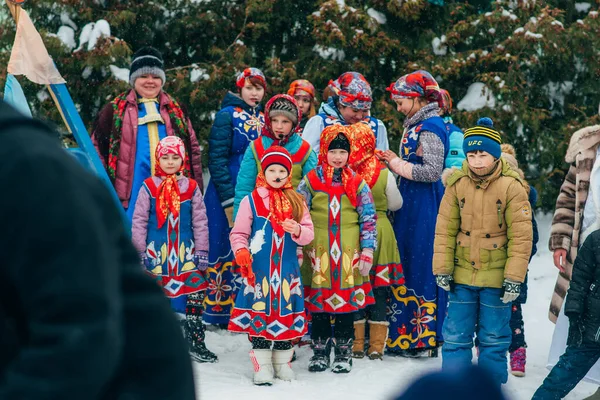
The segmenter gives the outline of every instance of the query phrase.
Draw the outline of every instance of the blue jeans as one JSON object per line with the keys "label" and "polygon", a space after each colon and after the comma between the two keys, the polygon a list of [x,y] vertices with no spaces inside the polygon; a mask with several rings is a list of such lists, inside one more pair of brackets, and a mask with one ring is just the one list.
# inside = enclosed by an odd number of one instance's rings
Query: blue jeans
{"label": "blue jeans", "polygon": [[600,345],[597,343],[586,341],[585,338],[580,346],[568,346],[565,352],[551,371],[542,384],[535,393],[532,400],[548,400],[561,399],[567,395],[579,382],[587,373],[600,357]]}
{"label": "blue jeans", "polygon": [[511,304],[505,304],[500,300],[501,289],[474,287],[460,284],[456,284],[454,290],[449,293],[448,311],[443,327],[443,334],[445,341],[442,348],[442,370],[466,368],[472,363],[472,355],[473,339],[476,327],[478,325],[478,337],[480,354],[478,364],[489,373],[498,384],[506,383],[508,378],[507,361],[507,353],[512,337],[509,323],[511,316]]}

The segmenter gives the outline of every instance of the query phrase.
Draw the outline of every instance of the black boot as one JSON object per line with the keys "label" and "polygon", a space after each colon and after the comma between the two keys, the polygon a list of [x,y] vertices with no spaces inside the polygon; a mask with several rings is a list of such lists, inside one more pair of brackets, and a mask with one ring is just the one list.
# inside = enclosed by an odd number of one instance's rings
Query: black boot
{"label": "black boot", "polygon": [[332,372],[337,373],[349,373],[352,368],[352,351],[353,339],[334,339],[334,350],[335,356],[334,361],[332,365]]}
{"label": "black boot", "polygon": [[310,358],[308,369],[311,372],[322,372],[329,368],[330,361],[331,343],[330,339],[317,339],[312,341],[312,346],[314,355]]}
{"label": "black boot", "polygon": [[202,321],[202,305],[204,292],[199,293],[195,293],[188,296],[186,308],[186,318],[185,325],[186,337],[189,345],[190,355],[193,360],[202,363],[208,362],[213,363],[218,361],[218,357],[205,347],[205,327]]}

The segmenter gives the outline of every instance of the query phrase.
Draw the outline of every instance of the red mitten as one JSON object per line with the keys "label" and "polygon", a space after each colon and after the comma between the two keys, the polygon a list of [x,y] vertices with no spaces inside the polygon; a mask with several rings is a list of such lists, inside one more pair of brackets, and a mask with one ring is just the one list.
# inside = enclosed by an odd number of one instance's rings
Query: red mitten
{"label": "red mitten", "polygon": [[255,282],[255,276],[252,270],[252,256],[249,251],[249,250],[245,248],[240,248],[235,254],[235,259],[236,263],[240,266],[240,272],[242,277],[247,279],[248,285],[254,286]]}

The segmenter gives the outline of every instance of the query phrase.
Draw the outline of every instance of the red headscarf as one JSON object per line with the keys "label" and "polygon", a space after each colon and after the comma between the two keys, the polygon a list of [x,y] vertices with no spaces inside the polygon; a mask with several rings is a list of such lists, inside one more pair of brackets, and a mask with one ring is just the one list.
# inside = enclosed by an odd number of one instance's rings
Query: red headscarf
{"label": "red headscarf", "polygon": [[376,140],[373,132],[369,125],[363,122],[359,122],[348,127],[351,131],[352,136],[350,139],[351,147],[351,151],[348,163],[350,167],[366,181],[368,185],[372,188],[378,180],[383,163],[376,157]]}
{"label": "red headscarf", "polygon": [[[158,224],[159,229],[163,226],[166,221],[169,211],[176,219],[179,215],[180,209],[180,192],[177,180],[177,173],[183,171],[186,157],[184,142],[178,136],[167,136],[160,141],[156,149],[155,156],[156,161],[155,176],[161,177],[165,177],[158,187],[158,193],[156,199],[156,208]],[[160,158],[168,154],[177,154],[183,159],[179,170],[175,173],[170,175],[163,171],[160,165]]]}
{"label": "red headscarf", "polygon": [[[334,174],[335,168],[328,163],[327,158],[330,143],[340,134],[344,135],[352,144],[352,126],[332,125],[325,128],[322,132],[320,138],[320,148],[318,160],[318,164],[322,167],[325,182],[328,186],[332,186],[332,179]],[[357,201],[357,195],[358,187],[362,179],[359,175],[357,175],[350,169],[348,164],[342,168],[342,184],[346,194],[352,205],[356,207]]]}
{"label": "red headscarf", "polygon": [[[291,182],[291,175],[292,161],[289,152],[284,148],[280,146],[271,146],[265,153],[261,160],[261,172],[259,172],[256,187],[263,187],[269,190],[269,211],[270,215],[269,219],[273,229],[279,236],[283,236],[285,232],[281,224],[287,219],[293,219],[292,205],[287,196],[285,195],[284,190],[289,189],[293,189]],[[264,171],[272,164],[278,164],[284,166],[288,171],[288,176],[284,185],[280,188],[275,188],[269,185],[264,175]]]}

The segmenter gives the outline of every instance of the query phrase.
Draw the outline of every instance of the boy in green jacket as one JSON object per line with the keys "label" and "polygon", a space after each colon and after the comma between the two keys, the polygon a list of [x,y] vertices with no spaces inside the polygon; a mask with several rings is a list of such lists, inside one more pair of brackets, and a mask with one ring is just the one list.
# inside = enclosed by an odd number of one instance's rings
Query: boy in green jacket
{"label": "boy in green jacket", "polygon": [[511,342],[511,330],[509,324],[511,313],[511,302],[517,298],[526,273],[532,244],[531,209],[524,184],[520,177],[501,156],[501,139],[490,118],[481,118],[475,127],[466,130],[463,146],[467,159],[462,166],[448,177],[437,220],[434,247],[433,271],[438,286],[449,292],[448,312],[443,328],[444,343],[442,349],[443,360],[442,369],[452,369],[471,365],[473,338],[477,326],[480,346],[479,365],[490,373],[498,384],[506,383],[508,376],[506,353]]}

